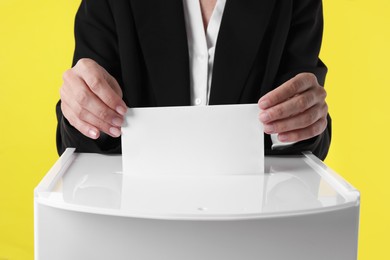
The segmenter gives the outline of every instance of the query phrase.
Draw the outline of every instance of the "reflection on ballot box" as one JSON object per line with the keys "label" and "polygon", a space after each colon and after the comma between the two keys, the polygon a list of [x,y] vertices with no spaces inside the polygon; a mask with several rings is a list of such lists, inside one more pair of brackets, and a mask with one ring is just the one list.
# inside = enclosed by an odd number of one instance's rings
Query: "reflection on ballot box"
{"label": "reflection on ballot box", "polygon": [[357,246],[359,215],[359,193],[312,154],[306,153],[299,156],[265,157],[265,173],[247,174],[145,174],[122,174],[122,159],[120,155],[78,154],[72,149],[68,149],[35,189],[35,260],[128,259],[146,260],[165,259],[213,260],[291,259],[338,259],[342,260],[357,259]]}

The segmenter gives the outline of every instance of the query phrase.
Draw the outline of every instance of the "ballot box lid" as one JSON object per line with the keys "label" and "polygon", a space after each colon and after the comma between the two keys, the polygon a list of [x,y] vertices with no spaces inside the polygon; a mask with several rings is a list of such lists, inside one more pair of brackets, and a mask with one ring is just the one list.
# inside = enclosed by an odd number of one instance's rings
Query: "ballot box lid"
{"label": "ballot box lid", "polygon": [[204,220],[216,220],[269,218],[316,213],[330,211],[359,206],[360,198],[359,192],[317,158],[309,152],[296,156],[265,156],[265,174],[259,174],[209,175],[199,174],[150,174],[146,175],[122,174],[122,157],[118,155],[110,155],[79,153],[75,153],[73,149],[67,149],[35,189],[35,203],[66,210],[98,214],[140,218],[163,219]]}

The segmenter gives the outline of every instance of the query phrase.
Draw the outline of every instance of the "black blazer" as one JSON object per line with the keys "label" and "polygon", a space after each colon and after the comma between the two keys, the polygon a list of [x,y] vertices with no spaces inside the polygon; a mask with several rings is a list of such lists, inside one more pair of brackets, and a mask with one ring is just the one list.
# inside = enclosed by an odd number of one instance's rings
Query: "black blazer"
{"label": "black blazer", "polygon": [[[129,107],[166,106],[190,105],[189,59],[182,0],[83,0],[76,16],[75,25],[75,36],[76,44],[73,65],[81,58],[92,58],[117,79],[124,93],[123,99]],[[311,72],[316,75],[320,84],[324,84],[327,68],[318,58],[322,37],[323,21],[321,0],[227,0],[217,41],[209,104],[223,104],[256,103],[261,96],[301,72]],[[72,127],[62,115],[59,102],[57,106],[58,127],[57,132],[57,147],[60,155],[66,147],[76,147],[78,152],[121,153],[121,138],[112,138],[104,134],[97,140],[88,139]],[[321,158],[325,158],[330,144],[331,130],[330,118],[328,115],[328,128],[319,136],[296,144],[281,151],[272,151],[270,136],[265,135],[265,146],[266,154],[295,154],[308,149]]]}

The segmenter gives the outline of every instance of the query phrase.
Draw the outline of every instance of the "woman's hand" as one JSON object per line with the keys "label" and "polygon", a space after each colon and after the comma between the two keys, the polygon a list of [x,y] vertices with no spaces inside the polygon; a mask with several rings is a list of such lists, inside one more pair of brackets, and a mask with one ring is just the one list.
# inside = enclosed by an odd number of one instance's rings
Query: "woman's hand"
{"label": "woman's hand", "polygon": [[311,73],[301,73],[259,99],[258,105],[261,110],[259,117],[260,121],[264,124],[264,132],[268,134],[278,134],[278,139],[282,142],[295,142],[305,140],[321,134],[326,128],[327,124],[327,119],[328,107],[325,101],[326,96],[326,92],[324,88],[320,86],[315,75]]}
{"label": "woman's hand", "polygon": [[102,131],[113,137],[119,137],[121,134],[121,126],[124,120],[123,116],[128,108],[122,99],[122,92],[120,87],[116,80],[102,67],[94,61],[90,59],[80,59],[75,66],[64,73],[63,78],[64,82],[60,90],[61,100],[61,108],[64,116],[69,122],[73,126],[84,135],[96,140]]}

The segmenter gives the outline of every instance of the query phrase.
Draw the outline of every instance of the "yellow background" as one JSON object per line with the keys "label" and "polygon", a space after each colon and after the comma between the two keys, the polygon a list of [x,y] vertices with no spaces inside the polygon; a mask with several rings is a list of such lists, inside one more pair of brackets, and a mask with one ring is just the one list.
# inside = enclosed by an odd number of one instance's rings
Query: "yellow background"
{"label": "yellow background", "polygon": [[[55,161],[57,157],[55,146],[55,104],[59,96],[58,92],[62,82],[62,72],[70,66],[74,44],[73,39],[73,24],[74,16],[80,0],[0,0],[0,260],[33,259],[33,189]],[[333,141],[326,163],[361,191],[361,216],[359,240],[359,260],[390,259],[389,243],[390,225],[390,189],[388,188],[390,180],[389,160],[390,140],[390,83],[390,0],[324,0],[325,24],[323,47],[321,56],[329,68],[326,86],[328,93],[328,102],[333,120]]]}

